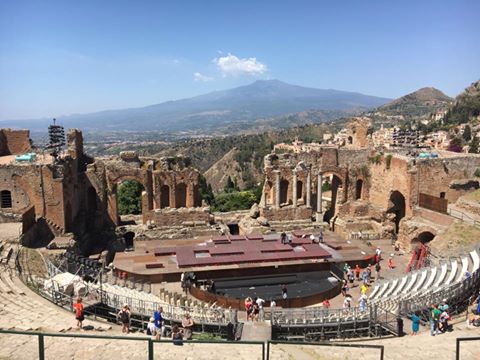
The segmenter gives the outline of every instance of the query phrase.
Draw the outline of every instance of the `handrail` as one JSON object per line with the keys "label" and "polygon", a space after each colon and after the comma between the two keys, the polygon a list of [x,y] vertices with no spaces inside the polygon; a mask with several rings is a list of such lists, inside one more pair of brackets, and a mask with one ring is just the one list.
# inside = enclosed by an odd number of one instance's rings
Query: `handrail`
{"label": "handrail", "polygon": [[[0,334],[22,335],[31,336],[37,336],[38,338],[39,360],[45,360],[45,349],[44,338],[47,337],[76,338],[93,339],[116,340],[139,341],[146,341],[148,346],[148,360],[154,360],[154,343],[168,343],[173,344],[172,340],[156,340],[149,337],[110,336],[83,334],[59,333],[55,333],[28,331],[6,330],[0,330]],[[265,343],[261,341],[235,341],[223,340],[225,341],[217,340],[196,340],[192,341],[188,340],[183,340],[181,342],[197,344],[212,344],[245,345],[262,345],[262,360],[265,360]]]}
{"label": "handrail", "polygon": [[[456,341],[456,360],[460,360],[461,359],[460,354],[460,342],[473,341],[480,341],[480,337],[463,337],[461,338],[457,338]],[[267,344],[267,348],[268,350],[268,346]],[[268,360],[268,356],[267,354],[267,358]]]}
{"label": "handrail", "polygon": [[339,347],[358,348],[376,349],[380,350],[380,355],[379,359],[382,360],[384,359],[384,345],[355,344],[348,343],[330,342],[310,342],[288,341],[282,341],[269,340],[267,343],[267,355],[266,360],[270,360],[270,345],[276,345],[280,344],[287,345],[315,346]]}

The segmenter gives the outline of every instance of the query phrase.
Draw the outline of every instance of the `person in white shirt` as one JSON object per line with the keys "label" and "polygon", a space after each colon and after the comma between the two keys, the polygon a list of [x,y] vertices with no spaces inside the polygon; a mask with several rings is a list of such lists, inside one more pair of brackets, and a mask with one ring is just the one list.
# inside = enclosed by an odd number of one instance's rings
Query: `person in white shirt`
{"label": "person in white shirt", "polygon": [[259,317],[260,321],[264,321],[264,308],[265,300],[259,297],[258,297],[256,301],[257,307],[258,305],[259,313]]}

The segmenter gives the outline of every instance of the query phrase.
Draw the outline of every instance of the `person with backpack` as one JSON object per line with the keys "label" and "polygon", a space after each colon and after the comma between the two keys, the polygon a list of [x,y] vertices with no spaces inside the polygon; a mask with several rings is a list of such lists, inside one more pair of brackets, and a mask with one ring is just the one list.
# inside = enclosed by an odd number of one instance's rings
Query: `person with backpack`
{"label": "person with backpack", "polygon": [[77,326],[80,330],[81,329],[83,328],[84,312],[84,306],[82,303],[82,298],[78,297],[77,300],[76,304],[74,305],[75,311],[75,317],[77,321]]}
{"label": "person with backpack", "polygon": [[122,332],[127,333],[129,333],[130,321],[130,319],[131,313],[127,304],[125,304],[123,308],[121,309],[117,315],[120,320],[122,324]]}

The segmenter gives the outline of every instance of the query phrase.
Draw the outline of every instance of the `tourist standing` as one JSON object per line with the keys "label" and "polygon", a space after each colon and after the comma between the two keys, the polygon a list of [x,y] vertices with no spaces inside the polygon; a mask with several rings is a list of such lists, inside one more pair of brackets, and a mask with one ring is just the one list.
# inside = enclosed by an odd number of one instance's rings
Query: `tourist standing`
{"label": "tourist standing", "polygon": [[343,267],[344,277],[347,278],[347,277],[349,266],[346,262]]}
{"label": "tourist standing", "polygon": [[389,269],[394,269],[395,267],[394,261],[393,258],[393,254],[391,254],[388,260],[388,265]]}
{"label": "tourist standing", "polygon": [[283,285],[282,288],[282,297],[285,301],[287,299],[288,295],[287,289],[286,285]]}
{"label": "tourist standing", "polygon": [[122,324],[122,332],[125,333],[129,333],[130,321],[131,313],[128,305],[126,303],[117,315],[120,320]]}
{"label": "tourist standing", "polygon": [[80,330],[81,329],[83,328],[84,314],[84,306],[82,303],[82,298],[78,297],[77,300],[76,304],[74,305],[75,311],[75,317],[77,321],[77,326]]}
{"label": "tourist standing", "polygon": [[376,279],[379,280],[380,278],[381,267],[380,262],[377,262],[376,266],[375,264],[376,275]]}
{"label": "tourist standing", "polygon": [[362,275],[363,284],[368,284],[368,278],[369,278],[367,270],[365,270],[367,269],[363,270]]}
{"label": "tourist standing", "polygon": [[323,300],[322,304],[325,309],[329,309],[330,307],[330,303],[328,299],[324,299],[326,300]]}
{"label": "tourist standing", "polygon": [[430,314],[431,320],[430,324],[431,326],[431,335],[434,336],[437,334],[438,334],[438,328],[439,324],[440,316],[442,313],[442,311],[438,309],[437,305],[435,303],[433,306],[432,304],[431,316]]}
{"label": "tourist standing", "polygon": [[253,302],[251,298],[249,297],[247,297],[244,302],[247,319],[247,321],[252,317],[253,311]]}
{"label": "tourist standing", "polygon": [[365,282],[361,285],[360,290],[361,295],[366,295],[366,294],[368,290],[368,286]]}
{"label": "tourist standing", "polygon": [[182,320],[183,333],[186,340],[191,340],[192,336],[192,333],[194,324],[193,320],[188,313],[185,313],[184,317]]}
{"label": "tourist standing", "polygon": [[419,330],[420,324],[420,311],[417,310],[412,316],[411,320],[412,322],[412,336],[417,335]]}
{"label": "tourist standing", "polygon": [[367,296],[364,294],[362,294],[359,299],[359,311],[362,312],[366,311],[367,305]]}
{"label": "tourist standing", "polygon": [[325,243],[324,242],[324,236],[322,230],[319,235],[319,244]]}
{"label": "tourist standing", "polygon": [[256,301],[257,307],[258,305],[259,313],[259,317],[260,321],[264,321],[264,308],[265,300],[259,297],[258,297]]}
{"label": "tourist standing", "polygon": [[154,317],[153,315],[155,326],[157,327],[159,336],[157,337],[159,338],[164,335],[165,328],[164,324],[163,315],[163,309],[160,305],[157,310],[154,313]]}
{"label": "tourist standing", "polygon": [[357,281],[361,280],[360,279],[360,274],[361,270],[358,264],[356,264],[355,269],[355,276]]}
{"label": "tourist standing", "polygon": [[341,292],[344,297],[347,296],[348,286],[348,284],[346,280],[344,278],[342,281],[342,285]]}

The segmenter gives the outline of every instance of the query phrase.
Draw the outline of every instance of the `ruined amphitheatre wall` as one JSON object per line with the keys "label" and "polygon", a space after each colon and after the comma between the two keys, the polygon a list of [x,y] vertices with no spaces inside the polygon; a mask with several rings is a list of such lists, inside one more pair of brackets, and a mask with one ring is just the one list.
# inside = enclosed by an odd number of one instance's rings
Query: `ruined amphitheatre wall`
{"label": "ruined amphitheatre wall", "polygon": [[9,155],[13,155],[22,154],[31,151],[30,136],[29,130],[20,130],[4,129],[0,129],[0,156]]}
{"label": "ruined amphitheatre wall", "polygon": [[419,193],[427,194],[432,196],[439,197],[441,193],[445,193],[445,198],[451,203],[455,203],[459,197],[470,191],[478,187],[479,178],[475,178],[474,174],[477,169],[480,169],[480,155],[470,154],[468,156],[462,155],[441,159],[425,159],[417,160],[416,166],[419,180],[418,189]]}

